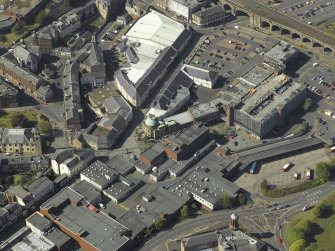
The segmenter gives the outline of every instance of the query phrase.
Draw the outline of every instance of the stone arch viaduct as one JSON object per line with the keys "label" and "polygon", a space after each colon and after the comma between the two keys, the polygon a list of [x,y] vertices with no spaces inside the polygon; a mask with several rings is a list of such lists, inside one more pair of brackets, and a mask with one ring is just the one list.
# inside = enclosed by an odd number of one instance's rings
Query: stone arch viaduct
{"label": "stone arch viaduct", "polygon": [[310,25],[304,24],[296,20],[252,0],[220,0],[222,7],[226,10],[230,10],[233,15],[244,15],[249,16],[249,24],[254,27],[257,27],[264,30],[267,30],[272,33],[276,33],[284,38],[301,43],[303,45],[308,48],[313,48],[319,50],[319,52],[333,56],[335,55],[335,39],[325,33]]}

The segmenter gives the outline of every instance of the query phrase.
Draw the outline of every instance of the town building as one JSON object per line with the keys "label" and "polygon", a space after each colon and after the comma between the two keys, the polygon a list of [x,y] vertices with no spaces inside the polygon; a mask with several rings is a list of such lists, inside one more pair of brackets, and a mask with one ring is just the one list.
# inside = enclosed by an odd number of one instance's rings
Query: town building
{"label": "town building", "polygon": [[115,203],[119,203],[128,197],[142,185],[142,182],[130,174],[128,173],[121,175],[112,167],[108,166],[108,165],[97,160],[84,170],[80,175],[82,181],[84,180],[91,184],[100,190],[103,194],[111,199]]}
{"label": "town building", "polygon": [[85,57],[82,62],[81,60],[80,66],[81,70],[81,77],[80,81],[81,85],[90,85],[96,87],[101,87],[105,85],[106,81],[106,73],[105,64],[100,46],[98,45],[96,41],[95,36],[93,36],[92,39],[90,46],[87,48],[87,52],[85,52]]}
{"label": "town building", "polygon": [[280,72],[284,71],[286,69],[286,65],[291,61],[298,55],[298,49],[289,44],[283,41],[279,41],[279,42],[266,52],[265,52],[263,56],[264,58],[264,63],[265,63],[271,66]]}
{"label": "town building", "polygon": [[40,212],[57,226],[61,231],[69,236],[74,240],[85,250],[92,250],[96,251],[101,250],[111,250],[124,251],[130,249],[130,239],[126,236],[128,236],[129,229],[96,208],[92,205],[81,195],[69,187],[67,187],[41,205]]}
{"label": "town building", "polygon": [[186,75],[181,69],[177,69],[169,78],[164,84],[164,85],[156,96],[150,105],[151,109],[149,110],[147,114],[152,114],[159,118],[165,118],[172,115],[176,113],[182,109],[190,102],[191,96],[190,90],[189,90],[194,83],[191,78]]}
{"label": "town building", "polygon": [[199,123],[197,123],[179,133],[174,134],[164,139],[164,143],[166,143],[164,150],[169,158],[176,160],[181,160],[186,158],[196,152],[198,148],[209,140],[209,132],[208,128]]}
{"label": "town building", "polygon": [[20,205],[16,202],[15,202],[7,204],[3,207],[0,207],[0,233],[2,232],[14,223],[22,213],[22,209]]}
{"label": "town building", "polygon": [[239,109],[235,109],[234,114],[234,121],[237,127],[245,130],[253,136],[261,139],[271,132],[274,127],[283,122],[284,118],[299,105],[303,102],[306,96],[306,89],[300,84],[296,82],[293,82],[283,75],[278,75],[272,79],[259,85],[251,92],[244,97],[242,101],[243,105]]}
{"label": "town building", "polygon": [[249,236],[243,232],[239,230],[233,230],[225,229],[218,232],[213,232],[203,233],[183,238],[182,238],[180,243],[181,247],[181,251],[187,251],[206,250],[210,249],[215,250],[223,250],[221,251],[229,250],[244,251],[246,250],[263,251],[267,250],[267,247],[265,243],[261,241]]}
{"label": "town building", "polygon": [[80,130],[81,126],[81,122],[83,119],[83,110],[81,104],[81,96],[80,91],[79,76],[80,66],[76,58],[73,62],[67,61],[65,65],[63,74],[64,92],[65,117],[67,128],[73,131]]}
{"label": "town building", "polygon": [[116,14],[117,10],[120,10],[122,6],[124,3],[124,1],[118,0],[95,0],[95,3],[97,7],[99,14],[106,20],[110,19],[112,16]]}
{"label": "town building", "polygon": [[198,11],[192,14],[192,22],[200,28],[203,27],[213,26],[211,25],[222,23],[226,16],[225,11],[220,5],[216,5],[206,8],[202,8]]}
{"label": "town building", "polygon": [[37,203],[41,201],[47,197],[48,195],[54,191],[54,183],[51,181],[46,177],[42,176],[34,180],[34,181],[27,185],[27,188],[26,188],[28,191],[33,197],[35,201],[35,203]]}
{"label": "town building", "polygon": [[20,250],[29,251],[33,251],[37,250],[44,251],[54,251],[56,248],[54,244],[49,240],[45,237],[41,235],[35,233],[30,231],[29,227],[23,227],[16,232],[6,240],[4,242],[0,244],[0,249],[3,250],[13,250],[22,251]]}
{"label": "town building", "polygon": [[35,172],[43,170],[49,167],[49,158],[44,156],[45,155],[39,156],[17,156],[13,155],[15,156],[5,156],[1,158],[0,159],[0,172],[4,174],[8,174],[31,171]]}
{"label": "town building", "polygon": [[28,50],[25,45],[19,45],[13,49],[13,54],[16,59],[21,67],[29,69],[32,72],[37,72],[39,64],[39,55],[36,55]]}
{"label": "town building", "polygon": [[9,203],[12,203],[16,202],[20,205],[26,208],[30,208],[34,203],[34,200],[30,193],[28,192],[19,185],[15,186],[10,186],[5,192]]}
{"label": "town building", "polygon": [[207,88],[212,89],[216,83],[218,79],[219,75],[217,72],[212,71],[189,65],[185,65],[182,67],[182,71],[197,85]]}
{"label": "town building", "polygon": [[186,19],[186,20],[190,20],[192,16],[193,13],[197,11],[203,7],[207,5],[207,1],[189,0],[169,0],[167,8],[178,16],[180,16]]}
{"label": "town building", "polygon": [[5,128],[0,128],[0,153],[8,153],[28,155],[39,155],[42,153],[40,136],[38,130],[35,128],[17,128],[13,129]]}
{"label": "town building", "polygon": [[65,234],[56,228],[54,226],[50,220],[43,216],[40,212],[37,211],[34,213],[26,219],[26,226],[30,228],[30,229],[33,233],[44,237],[53,243],[56,247],[58,251],[65,251],[70,249],[73,244],[70,237]]}
{"label": "town building", "polygon": [[83,180],[73,186],[73,188],[74,190],[80,194],[91,204],[96,206],[100,203],[102,199],[100,190],[93,185],[86,181],[87,180]]}
{"label": "town building", "polygon": [[125,99],[135,107],[140,107],[167,72],[171,64],[182,51],[189,40],[191,36],[191,31],[179,23],[155,11],[151,12],[141,17],[130,29],[125,35],[120,48],[122,53],[125,53],[128,59],[128,63],[115,72],[115,78],[117,87]]}
{"label": "town building", "polygon": [[8,83],[7,83],[1,79],[0,80],[0,108],[6,108],[17,107],[20,103],[20,95],[18,90],[14,87]]}
{"label": "town building", "polygon": [[53,90],[50,88],[43,98],[38,90],[47,84],[43,79],[29,71],[19,66],[12,52],[9,52],[4,55],[0,57],[0,74],[10,81],[10,83],[21,88],[29,95],[40,100],[40,101],[48,103],[53,101]]}
{"label": "town building", "polygon": [[55,174],[60,175],[66,174],[69,178],[79,173],[90,164],[90,163],[95,157],[94,151],[90,149],[77,149],[70,148],[66,149],[57,149],[51,159],[51,166]]}
{"label": "town building", "polygon": [[194,170],[180,181],[170,188],[171,191],[177,193],[185,193],[190,196],[197,201],[210,210],[214,210],[220,208],[223,195],[227,195],[233,198],[237,197],[240,188],[231,182],[224,178],[214,173],[208,173],[204,171],[202,167],[196,167]]}

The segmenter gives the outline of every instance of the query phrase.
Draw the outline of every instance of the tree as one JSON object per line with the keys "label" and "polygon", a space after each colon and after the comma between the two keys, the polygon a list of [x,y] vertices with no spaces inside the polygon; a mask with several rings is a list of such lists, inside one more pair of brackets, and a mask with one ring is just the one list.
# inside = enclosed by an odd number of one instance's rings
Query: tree
{"label": "tree", "polygon": [[245,205],[247,203],[247,199],[246,199],[244,194],[243,193],[239,193],[238,196],[238,201],[240,205]]}
{"label": "tree", "polygon": [[323,203],[320,204],[313,209],[313,212],[315,216],[319,218],[323,218],[327,215],[328,207],[328,206]]}
{"label": "tree", "polygon": [[36,17],[35,22],[39,24],[41,26],[42,26],[46,23],[48,14],[47,13],[45,9],[41,11],[40,11],[38,15]]}
{"label": "tree", "polygon": [[190,211],[188,206],[186,205],[184,205],[180,210],[180,214],[183,219],[185,219],[189,217],[190,215]]}
{"label": "tree", "polygon": [[304,251],[319,251],[318,246],[319,245],[315,242],[310,244],[309,244]]}
{"label": "tree", "polygon": [[303,109],[306,111],[310,110],[311,106],[312,108],[313,102],[311,98],[306,98],[304,104],[303,105]]}
{"label": "tree", "polygon": [[307,238],[306,237],[306,235],[304,231],[302,230],[304,229],[298,228],[293,228],[288,231],[287,236],[289,243],[293,243],[298,240],[303,239]]}
{"label": "tree", "polygon": [[24,26],[20,23],[17,23],[13,26],[12,31],[12,32],[18,35],[19,35],[23,34],[24,30]]}
{"label": "tree", "polygon": [[289,249],[289,251],[304,251],[306,247],[306,241],[304,239],[300,239],[298,240],[293,243],[292,244]]}
{"label": "tree", "polygon": [[145,238],[150,238],[151,237],[153,232],[153,229],[154,228],[150,227],[146,229],[144,234],[145,236]]}
{"label": "tree", "polygon": [[318,162],[316,166],[315,173],[318,179],[325,183],[325,182],[329,181],[329,180],[331,176],[330,169],[331,169],[329,164],[325,162]]}
{"label": "tree", "polygon": [[22,175],[17,174],[19,175],[14,175],[14,184],[16,185],[20,185],[24,183],[25,183],[26,180],[24,176]]}
{"label": "tree", "polygon": [[263,180],[260,185],[261,190],[264,191],[268,189],[268,183],[266,179],[263,179]]}
{"label": "tree", "polygon": [[7,40],[6,36],[4,34],[0,34],[0,42],[6,42]]}
{"label": "tree", "polygon": [[24,211],[23,209],[22,216],[25,218],[27,218],[29,213],[27,209],[25,209]]}
{"label": "tree", "polygon": [[230,197],[226,194],[225,193],[221,199],[221,203],[223,208],[225,209],[232,208],[234,204],[233,202],[233,198]]}
{"label": "tree", "polygon": [[22,126],[23,123],[25,119],[24,115],[23,115],[20,113],[16,114],[12,117],[11,124],[12,122],[12,127],[17,127]]}
{"label": "tree", "polygon": [[37,209],[38,208],[34,205],[32,205],[31,210],[33,212],[35,212]]}
{"label": "tree", "polygon": [[164,225],[164,220],[160,217],[161,218],[157,218],[154,223],[155,227],[156,230],[158,231],[162,230],[162,229]]}

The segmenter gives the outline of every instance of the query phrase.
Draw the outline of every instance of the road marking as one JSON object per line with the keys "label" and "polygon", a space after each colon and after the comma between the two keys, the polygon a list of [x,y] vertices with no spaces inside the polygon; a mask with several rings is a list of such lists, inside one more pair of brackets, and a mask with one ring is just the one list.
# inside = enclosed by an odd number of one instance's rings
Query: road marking
{"label": "road marking", "polygon": [[124,205],[122,204],[124,203],[121,203],[118,205],[127,211],[131,210]]}

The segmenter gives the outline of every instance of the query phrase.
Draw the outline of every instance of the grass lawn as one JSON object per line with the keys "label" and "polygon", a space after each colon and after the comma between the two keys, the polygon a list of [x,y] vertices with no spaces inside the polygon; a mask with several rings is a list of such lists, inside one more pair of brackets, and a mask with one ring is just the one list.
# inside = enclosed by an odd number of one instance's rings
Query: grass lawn
{"label": "grass lawn", "polygon": [[104,23],[104,19],[101,17],[99,17],[95,19],[89,24],[92,26],[97,27],[95,28],[100,28],[103,24]]}
{"label": "grass lawn", "polygon": [[[285,225],[284,232],[284,236],[287,241],[287,235],[289,230],[295,227],[299,227],[304,221],[310,220],[316,226],[313,230],[317,229],[317,233],[306,241],[315,239],[313,240],[317,243],[318,249],[316,250],[322,250],[329,251],[334,250],[335,242],[335,215],[334,211],[329,217],[325,218],[317,218],[314,214],[312,209],[309,210],[296,215],[290,220],[288,224]],[[321,202],[331,207],[335,210],[335,192],[334,192]]]}
{"label": "grass lawn", "polygon": [[33,30],[39,27],[39,25],[37,24],[33,24],[31,25],[25,25],[24,30],[25,31],[21,34],[17,34],[13,32],[5,34],[5,36],[7,40],[6,42],[0,42],[0,46],[7,46],[12,45],[13,41],[15,42],[22,38],[24,35]]}
{"label": "grass lawn", "polygon": [[23,114],[27,121],[23,123],[23,127],[25,125],[28,127],[36,126],[41,134],[48,135],[49,135],[51,131],[51,127],[49,122],[47,118],[37,111],[30,109],[32,110],[28,110],[20,112],[8,112],[2,115],[0,115],[0,127],[3,128],[12,128],[12,118],[13,118],[15,114]]}
{"label": "grass lawn", "polygon": [[326,26],[322,28],[322,30],[332,35],[335,35],[335,20],[334,22],[328,25],[326,25]]}
{"label": "grass lawn", "polygon": [[291,194],[308,190],[322,184],[323,183],[316,179],[315,179],[311,181],[307,181],[303,183],[301,183],[297,185],[285,188],[273,189],[274,190],[269,189],[265,190],[261,190],[263,194],[264,195],[271,198],[279,198],[289,194]]}

